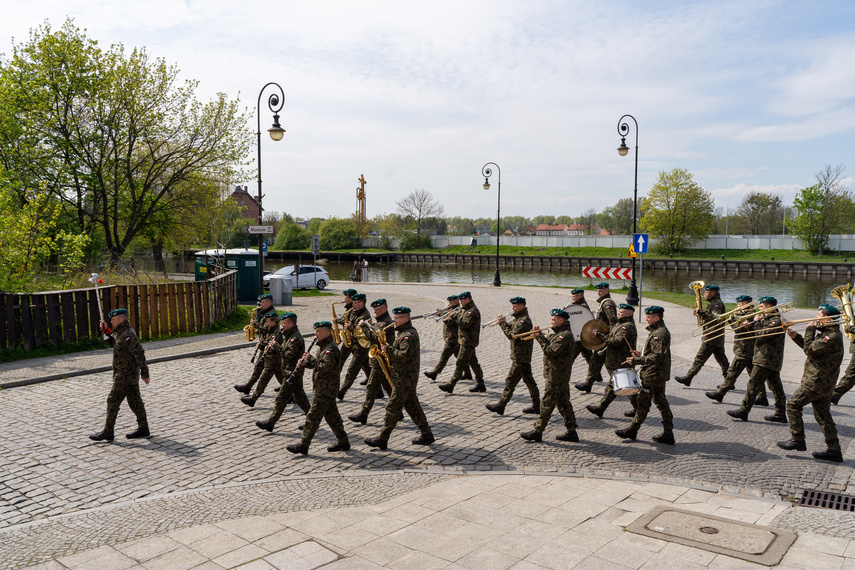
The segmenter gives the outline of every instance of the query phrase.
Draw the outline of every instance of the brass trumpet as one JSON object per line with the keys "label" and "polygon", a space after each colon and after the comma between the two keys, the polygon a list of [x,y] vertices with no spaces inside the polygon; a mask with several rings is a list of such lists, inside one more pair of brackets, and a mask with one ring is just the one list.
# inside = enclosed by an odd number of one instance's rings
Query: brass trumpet
{"label": "brass trumpet", "polygon": [[[848,323],[848,317],[844,314],[828,317],[815,317],[784,322],[778,327],[761,331],[748,331],[736,333],[734,340],[741,340],[747,338],[760,338],[772,336],[785,333],[796,325],[819,321],[825,326],[836,326],[843,325]],[[800,327],[799,330],[804,330]]]}
{"label": "brass trumpet", "polygon": [[444,321],[458,314],[462,311],[462,307],[458,305],[444,312],[439,315],[434,317],[435,322]]}
{"label": "brass trumpet", "polygon": [[527,332],[523,333],[516,334],[512,336],[513,339],[524,340],[530,340],[534,339],[535,333],[542,333],[546,331],[555,328],[552,325],[547,327],[536,330],[531,330]]}
{"label": "brass trumpet", "polygon": [[[507,319],[506,315],[501,317],[498,317],[492,321],[482,324],[481,325],[482,328],[494,326],[500,324],[499,322],[502,318]],[[511,320],[509,323],[506,319],[506,321],[509,325],[513,323],[514,321],[515,320]]]}
{"label": "brass trumpet", "polygon": [[[752,331],[737,331],[736,329],[747,321],[752,319],[758,315],[776,311],[783,313],[791,311],[797,308],[794,302],[788,303],[751,312],[743,315],[739,315],[734,323],[727,323],[732,325],[730,329],[725,326],[715,330],[722,331],[710,337],[706,340],[712,340],[730,333],[742,334],[744,332],[754,332]],[[734,340],[745,340],[747,336],[740,337],[734,336]]]}

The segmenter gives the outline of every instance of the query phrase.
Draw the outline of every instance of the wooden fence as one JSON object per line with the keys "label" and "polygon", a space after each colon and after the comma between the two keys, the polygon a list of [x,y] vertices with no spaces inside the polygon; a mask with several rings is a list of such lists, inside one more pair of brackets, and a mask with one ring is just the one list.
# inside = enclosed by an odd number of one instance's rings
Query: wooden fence
{"label": "wooden fence", "polygon": [[233,270],[206,281],[149,285],[114,285],[99,287],[97,296],[94,288],[63,291],[26,294],[0,293],[0,310],[6,323],[0,330],[0,349],[21,348],[29,350],[44,344],[58,345],[100,338],[98,302],[99,296],[105,316],[113,308],[128,308],[130,323],[142,340],[181,333],[201,331],[228,317],[237,307],[237,271]]}

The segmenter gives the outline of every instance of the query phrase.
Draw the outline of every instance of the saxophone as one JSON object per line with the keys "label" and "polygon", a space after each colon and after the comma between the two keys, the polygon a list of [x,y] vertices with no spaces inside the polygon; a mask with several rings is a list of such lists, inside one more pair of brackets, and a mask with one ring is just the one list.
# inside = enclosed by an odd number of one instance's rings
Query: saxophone
{"label": "saxophone", "polygon": [[[848,325],[855,325],[855,314],[853,314],[853,298],[850,286],[846,285],[840,286],[831,291],[831,295],[838,299],[842,306],[842,310]],[[850,342],[855,342],[855,333],[845,333]]]}
{"label": "saxophone", "polygon": [[[345,327],[341,333],[342,340],[345,347],[350,348],[353,342],[353,332],[346,327],[349,325],[345,325]],[[347,310],[344,314],[342,318],[346,321],[353,310],[352,308]]]}
{"label": "saxophone", "polygon": [[388,328],[392,327],[396,324],[393,322],[375,331],[378,339],[378,345],[372,345],[369,352],[369,356],[372,358],[376,358],[380,367],[390,384],[394,387],[394,384],[390,372],[391,366],[389,358],[387,354],[382,352],[379,345],[387,344],[387,341],[385,332]]}
{"label": "saxophone", "polygon": [[256,313],[259,307],[254,307],[251,312],[251,320],[250,324],[244,327],[243,330],[245,331],[246,337],[247,342],[252,342],[255,338],[255,332],[253,324],[256,318]]}
{"label": "saxophone", "polygon": [[337,321],[337,317],[335,309],[335,304],[344,304],[344,301],[337,302],[332,302],[332,321],[333,327],[332,334],[333,340],[335,344],[341,344],[341,334],[338,325]]}

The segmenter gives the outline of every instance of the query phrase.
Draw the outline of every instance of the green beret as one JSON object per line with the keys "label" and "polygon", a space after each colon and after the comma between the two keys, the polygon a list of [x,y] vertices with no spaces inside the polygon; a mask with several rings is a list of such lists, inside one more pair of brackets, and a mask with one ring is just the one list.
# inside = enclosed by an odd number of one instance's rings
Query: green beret
{"label": "green beret", "polygon": [[350,288],[352,289],[347,289],[343,291],[343,295],[349,296],[351,297],[356,294],[357,294],[357,290]]}
{"label": "green beret", "polygon": [[370,304],[372,308],[380,307],[381,306],[386,305],[387,302],[385,298],[379,298],[381,299],[377,299]]}
{"label": "green beret", "polygon": [[366,300],[366,295],[363,293],[355,293],[352,295],[350,295],[352,301],[361,301],[365,302]]}
{"label": "green beret", "polygon": [[765,296],[761,298],[760,297],[759,302],[763,304],[767,304],[771,306],[776,306],[777,304],[777,299],[771,296]]}
{"label": "green beret", "polygon": [[128,315],[128,310],[124,308],[119,308],[113,310],[109,312],[108,316],[111,318],[115,316],[124,315]]}
{"label": "green beret", "polygon": [[574,295],[578,294],[582,294],[584,293],[584,289],[572,289],[570,293]]}
{"label": "green beret", "polygon": [[401,307],[397,307],[393,309],[393,314],[397,315],[402,314],[410,314],[412,310],[408,307],[402,306]]}
{"label": "green beret", "polygon": [[459,295],[451,295],[447,297],[447,301],[457,300],[459,299]]}
{"label": "green beret", "polygon": [[751,296],[747,295],[741,295],[736,298],[737,303],[738,302],[750,302],[753,300]]}
{"label": "green beret", "polygon": [[720,289],[718,285],[708,284],[704,286],[704,290],[718,291]]}
{"label": "green beret", "polygon": [[526,302],[525,298],[521,297],[513,297],[508,301],[512,304],[521,304],[525,305],[527,303]]}
{"label": "green beret", "polygon": [[314,323],[313,326],[314,329],[326,327],[324,328],[332,328],[332,323],[329,321],[320,321]]}
{"label": "green beret", "polygon": [[270,299],[271,301],[273,300],[273,296],[272,295],[268,293],[269,294],[263,294],[258,297],[258,300],[259,302],[265,299]]}
{"label": "green beret", "polygon": [[822,304],[818,306],[818,310],[824,312],[827,316],[831,316],[840,315],[840,311],[835,307],[829,304]]}
{"label": "green beret", "polygon": [[553,316],[557,316],[562,318],[566,320],[569,319],[569,314],[565,311],[564,310],[559,308],[556,308],[551,310],[550,315]]}
{"label": "green beret", "polygon": [[619,306],[620,309],[629,310],[634,312],[635,310],[635,308],[631,305],[625,303],[621,303]]}
{"label": "green beret", "polygon": [[274,312],[270,312],[270,313],[265,314],[262,319],[262,320],[271,319],[278,321],[280,320],[280,317],[278,313]]}
{"label": "green beret", "polygon": [[466,298],[471,298],[472,296],[470,292],[468,291],[466,291],[461,293],[457,296],[461,299]]}
{"label": "green beret", "polygon": [[601,282],[595,285],[596,290],[597,289],[607,289],[609,288],[609,284],[606,282]]}
{"label": "green beret", "polygon": [[664,314],[664,309],[663,307],[654,305],[655,306],[650,306],[645,309],[645,314],[656,314],[660,315],[660,316]]}
{"label": "green beret", "polygon": [[281,319],[297,319],[297,315],[295,313],[291,312],[283,312],[280,316]]}

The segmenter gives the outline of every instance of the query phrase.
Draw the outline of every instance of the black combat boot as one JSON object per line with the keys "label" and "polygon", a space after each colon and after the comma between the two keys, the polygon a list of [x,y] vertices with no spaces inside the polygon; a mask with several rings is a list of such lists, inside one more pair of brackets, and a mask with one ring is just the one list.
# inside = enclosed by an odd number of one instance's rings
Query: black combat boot
{"label": "black combat boot", "polygon": [[688,376],[676,376],[674,379],[679,383],[687,387],[690,387],[692,381],[692,377]]}
{"label": "black combat boot", "polygon": [[361,412],[347,416],[352,421],[364,425],[367,423],[367,415]]}
{"label": "black combat boot", "polygon": [[138,427],[136,430],[130,433],[126,434],[126,438],[129,439],[147,438],[151,435],[148,427]]}
{"label": "black combat boot", "polygon": [[635,440],[637,436],[637,429],[630,427],[627,428],[619,429],[615,430],[615,434],[620,437],[624,439]]}
{"label": "black combat boot", "polygon": [[308,447],[306,447],[301,444],[290,444],[286,446],[287,450],[293,454],[301,454],[306,455],[308,452]]}
{"label": "black combat boot", "polygon": [[114,433],[104,430],[103,431],[90,435],[89,438],[94,441],[113,441],[114,437]]}
{"label": "black combat boot", "polygon": [[496,403],[498,404],[488,404],[485,406],[489,411],[494,412],[500,415],[503,415],[505,410],[505,405],[500,404]]}
{"label": "black combat boot", "polygon": [[571,442],[579,442],[579,437],[576,430],[568,430],[566,433],[556,436],[556,439],[560,441]]}
{"label": "black combat boot", "polygon": [[769,406],[769,402],[766,394],[765,392],[758,396],[755,401],[755,405],[765,407]]}
{"label": "black combat boot", "polygon": [[435,438],[432,433],[427,433],[429,434],[424,434],[419,437],[412,440],[412,443],[416,445],[429,445],[435,442]]}
{"label": "black combat boot", "polygon": [[784,423],[784,424],[788,423],[786,415],[782,415],[777,413],[774,414],[763,416],[766,421],[778,423]]}
{"label": "black combat boot", "polygon": [[591,391],[591,385],[590,385],[585,382],[579,382],[574,384],[574,387],[578,390],[584,393],[590,393]]}
{"label": "black combat boot", "polygon": [[431,381],[436,380],[437,376],[437,373],[433,371],[424,371],[424,375],[430,379]]}
{"label": "black combat boot", "polygon": [[254,407],[255,401],[253,397],[249,396],[244,396],[240,398],[240,401],[251,408]]}
{"label": "black combat boot", "polygon": [[470,394],[471,393],[482,392],[486,392],[486,388],[485,384],[481,383],[477,383],[474,387],[469,389]]}
{"label": "black combat boot", "polygon": [[586,404],[586,409],[591,413],[599,418],[602,418],[604,411],[599,408],[598,406],[591,404],[587,405]]}
{"label": "black combat boot", "polygon": [[255,424],[258,428],[271,432],[273,431],[273,424],[265,420],[266,421],[256,421]]}
{"label": "black combat boot", "polygon": [[351,449],[350,442],[346,440],[342,442],[338,442],[334,445],[327,447],[328,452],[346,451]]}
{"label": "black combat boot", "polygon": [[666,430],[660,434],[652,438],[654,442],[671,445],[675,445],[675,439],[672,431]]}
{"label": "black combat boot", "polygon": [[720,403],[724,400],[723,399],[724,395],[716,391],[708,391],[710,392],[705,392],[705,396]]}
{"label": "black combat boot", "polygon": [[813,452],[812,455],[815,459],[826,460],[836,462],[843,462],[842,452],[839,450],[828,450],[824,451],[818,452]]}
{"label": "black combat boot", "polygon": [[624,417],[630,418],[634,418],[636,414],[636,412],[634,409],[630,409],[623,412]]}
{"label": "black combat boot", "polygon": [[787,450],[791,450],[806,451],[806,441],[798,441],[793,439],[789,439],[791,440],[777,442],[777,446],[782,449]]}
{"label": "black combat boot", "polygon": [[732,417],[744,421],[748,421],[748,412],[738,409],[736,410],[727,410],[727,414]]}
{"label": "black combat boot", "polygon": [[534,405],[527,407],[522,410],[524,414],[540,414],[540,408],[539,403],[538,405]]}
{"label": "black combat boot", "polygon": [[542,433],[534,431],[527,432],[521,432],[520,437],[528,441],[542,442]]}
{"label": "black combat boot", "polygon": [[371,447],[376,447],[382,450],[386,450],[388,442],[378,437],[373,438],[365,438],[364,441],[365,444]]}
{"label": "black combat boot", "polygon": [[246,384],[237,384],[239,385],[234,385],[234,389],[244,394],[249,394],[251,388],[252,387]]}
{"label": "black combat boot", "polygon": [[439,385],[439,389],[450,394],[453,393],[454,387],[451,383],[445,383],[447,384],[443,384]]}

